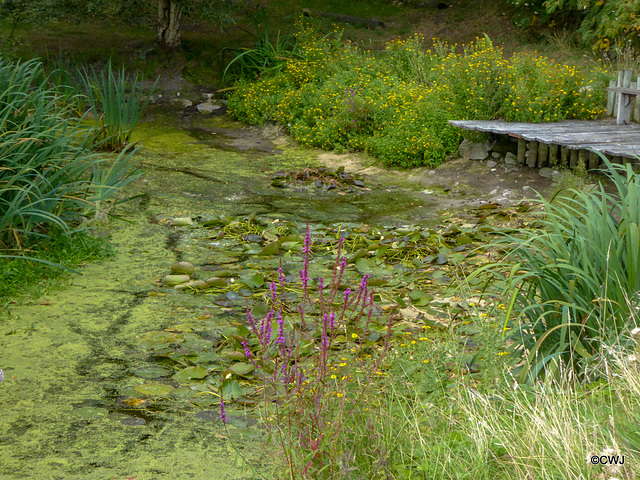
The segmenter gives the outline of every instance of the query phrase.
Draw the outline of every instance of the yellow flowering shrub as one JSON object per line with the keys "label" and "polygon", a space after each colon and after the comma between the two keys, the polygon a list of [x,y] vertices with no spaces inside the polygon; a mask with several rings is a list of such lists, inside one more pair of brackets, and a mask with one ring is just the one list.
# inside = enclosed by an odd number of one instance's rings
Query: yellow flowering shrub
{"label": "yellow flowering shrub", "polygon": [[423,50],[424,38],[418,35],[390,42],[385,51],[374,55],[342,40],[338,31],[322,37],[313,29],[302,27],[296,36],[298,43],[295,56],[289,59],[283,69],[266,73],[256,79],[240,81],[229,100],[230,111],[237,119],[251,124],[278,123],[286,127],[294,139],[304,146],[347,151],[368,151],[388,165],[407,167],[423,165],[437,166],[457,149],[463,133],[447,124],[451,119],[499,119],[528,122],[555,121],[571,118],[596,118],[604,113],[605,86],[588,83],[577,68],[558,64],[537,55],[516,55],[509,59],[487,38],[479,39],[461,50],[436,40],[431,50]]}

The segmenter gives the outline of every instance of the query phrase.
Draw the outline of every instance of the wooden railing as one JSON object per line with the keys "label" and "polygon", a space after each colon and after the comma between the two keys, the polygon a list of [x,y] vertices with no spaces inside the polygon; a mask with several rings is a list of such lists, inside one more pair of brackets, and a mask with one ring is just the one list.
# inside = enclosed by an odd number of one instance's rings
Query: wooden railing
{"label": "wooden railing", "polygon": [[608,116],[616,116],[618,125],[622,125],[640,121],[640,100],[637,98],[640,94],[640,77],[636,77],[635,81],[633,80],[634,74],[633,70],[623,70],[618,72],[618,76],[617,80],[610,80],[608,91],[607,112]]}

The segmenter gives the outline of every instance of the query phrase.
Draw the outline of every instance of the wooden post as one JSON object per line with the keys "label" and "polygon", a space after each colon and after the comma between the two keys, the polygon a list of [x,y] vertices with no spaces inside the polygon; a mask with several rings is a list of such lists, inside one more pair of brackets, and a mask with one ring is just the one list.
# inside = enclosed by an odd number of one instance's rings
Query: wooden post
{"label": "wooden post", "polygon": [[554,167],[558,165],[558,155],[559,145],[557,144],[553,144],[549,145],[549,166]]}
{"label": "wooden post", "polygon": [[570,154],[569,148],[566,146],[562,146],[561,149],[561,156],[560,165],[566,168],[569,164],[569,160]]}
{"label": "wooden post", "polygon": [[529,155],[527,161],[527,165],[532,168],[536,167],[538,152],[538,142],[536,141],[533,141],[529,142]]}
{"label": "wooden post", "polygon": [[[618,110],[618,106],[620,95],[620,94],[616,92],[615,94],[614,103],[613,116],[617,116]],[[622,87],[624,71],[619,71],[617,81],[615,87]]]}
{"label": "wooden post", "polygon": [[[616,98],[616,92],[608,91],[607,104],[607,115],[612,116],[616,113],[615,108],[616,103],[617,105]],[[609,80],[609,88],[613,88],[617,87],[617,80]]]}
{"label": "wooden post", "polygon": [[517,161],[517,165],[525,165],[526,155],[527,143],[525,139],[521,138],[518,139]]}
{"label": "wooden post", "polygon": [[588,165],[588,169],[594,169],[598,167],[601,161],[601,159],[598,153],[594,151],[591,151],[589,155]]}
{"label": "wooden post", "polygon": [[537,167],[540,168],[546,167],[548,164],[548,159],[549,145],[545,143],[539,143],[538,154],[538,158]]}
{"label": "wooden post", "polygon": [[[639,100],[636,96],[635,103],[635,107],[633,111],[632,118],[632,120],[636,122],[640,121],[640,98]],[[636,89],[640,88],[640,76],[638,76],[635,86]]]}
{"label": "wooden post", "polygon": [[569,167],[573,169],[574,168],[578,165],[578,150],[572,149],[571,148],[570,153]]}

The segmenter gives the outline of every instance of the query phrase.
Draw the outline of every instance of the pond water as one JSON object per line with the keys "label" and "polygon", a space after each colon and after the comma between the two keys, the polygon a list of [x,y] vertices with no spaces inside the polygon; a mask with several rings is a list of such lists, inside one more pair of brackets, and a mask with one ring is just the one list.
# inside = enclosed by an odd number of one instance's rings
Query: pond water
{"label": "pond water", "polygon": [[[476,195],[435,195],[415,178],[434,178],[424,170],[403,175],[370,167],[372,160],[364,156],[328,156],[325,152],[297,149],[275,127],[256,128],[239,125],[225,116],[189,116],[166,106],[156,106],[151,119],[140,125],[135,137],[142,147],[139,159],[146,175],[125,193],[141,196],[118,209],[124,222],[114,221],[110,229],[112,242],[118,251],[115,258],[82,268],[82,275],[72,275],[60,289],[27,304],[13,306],[0,323],[0,365],[6,376],[0,387],[0,478],[69,479],[231,479],[272,478],[261,448],[263,433],[249,409],[234,403],[226,409],[231,422],[226,432],[215,410],[216,396],[203,394],[216,379],[174,376],[195,357],[214,373],[217,357],[211,353],[225,329],[242,323],[243,291],[235,289],[236,298],[221,291],[211,295],[181,293],[161,283],[174,261],[187,260],[195,264],[201,276],[214,272],[244,270],[266,274],[277,265],[279,256],[267,256],[261,264],[251,258],[266,245],[260,240],[253,247],[215,244],[218,232],[196,222],[193,226],[171,227],[171,218],[188,217],[202,222],[227,216],[285,222],[302,229],[307,220],[314,228],[329,232],[333,223],[342,222],[354,231],[370,232],[364,224],[392,225],[434,225],[444,207],[475,205]],[[300,245],[293,241],[278,250],[294,264]],[[378,268],[385,275],[384,266],[361,262],[359,272]],[[428,262],[440,263],[438,256]]]}

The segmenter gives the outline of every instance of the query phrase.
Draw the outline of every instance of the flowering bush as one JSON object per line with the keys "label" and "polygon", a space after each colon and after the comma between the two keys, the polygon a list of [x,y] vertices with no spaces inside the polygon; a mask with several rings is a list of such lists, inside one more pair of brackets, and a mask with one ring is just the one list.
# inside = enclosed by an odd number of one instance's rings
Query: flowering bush
{"label": "flowering bush", "polygon": [[432,50],[423,51],[423,38],[419,35],[391,42],[384,53],[375,55],[340,40],[339,32],[321,38],[312,29],[301,27],[298,37],[302,54],[289,60],[283,70],[240,82],[229,100],[230,111],[237,119],[253,124],[275,122],[286,125],[294,139],[304,146],[338,150],[368,151],[388,165],[404,167],[439,164],[456,150],[462,134],[446,122],[452,119],[502,119],[528,122],[557,121],[569,118],[595,118],[603,114],[604,89],[591,84],[576,68],[556,64],[545,58],[533,55],[516,55],[510,59],[486,37],[466,46],[460,54],[455,47],[436,41]]}

